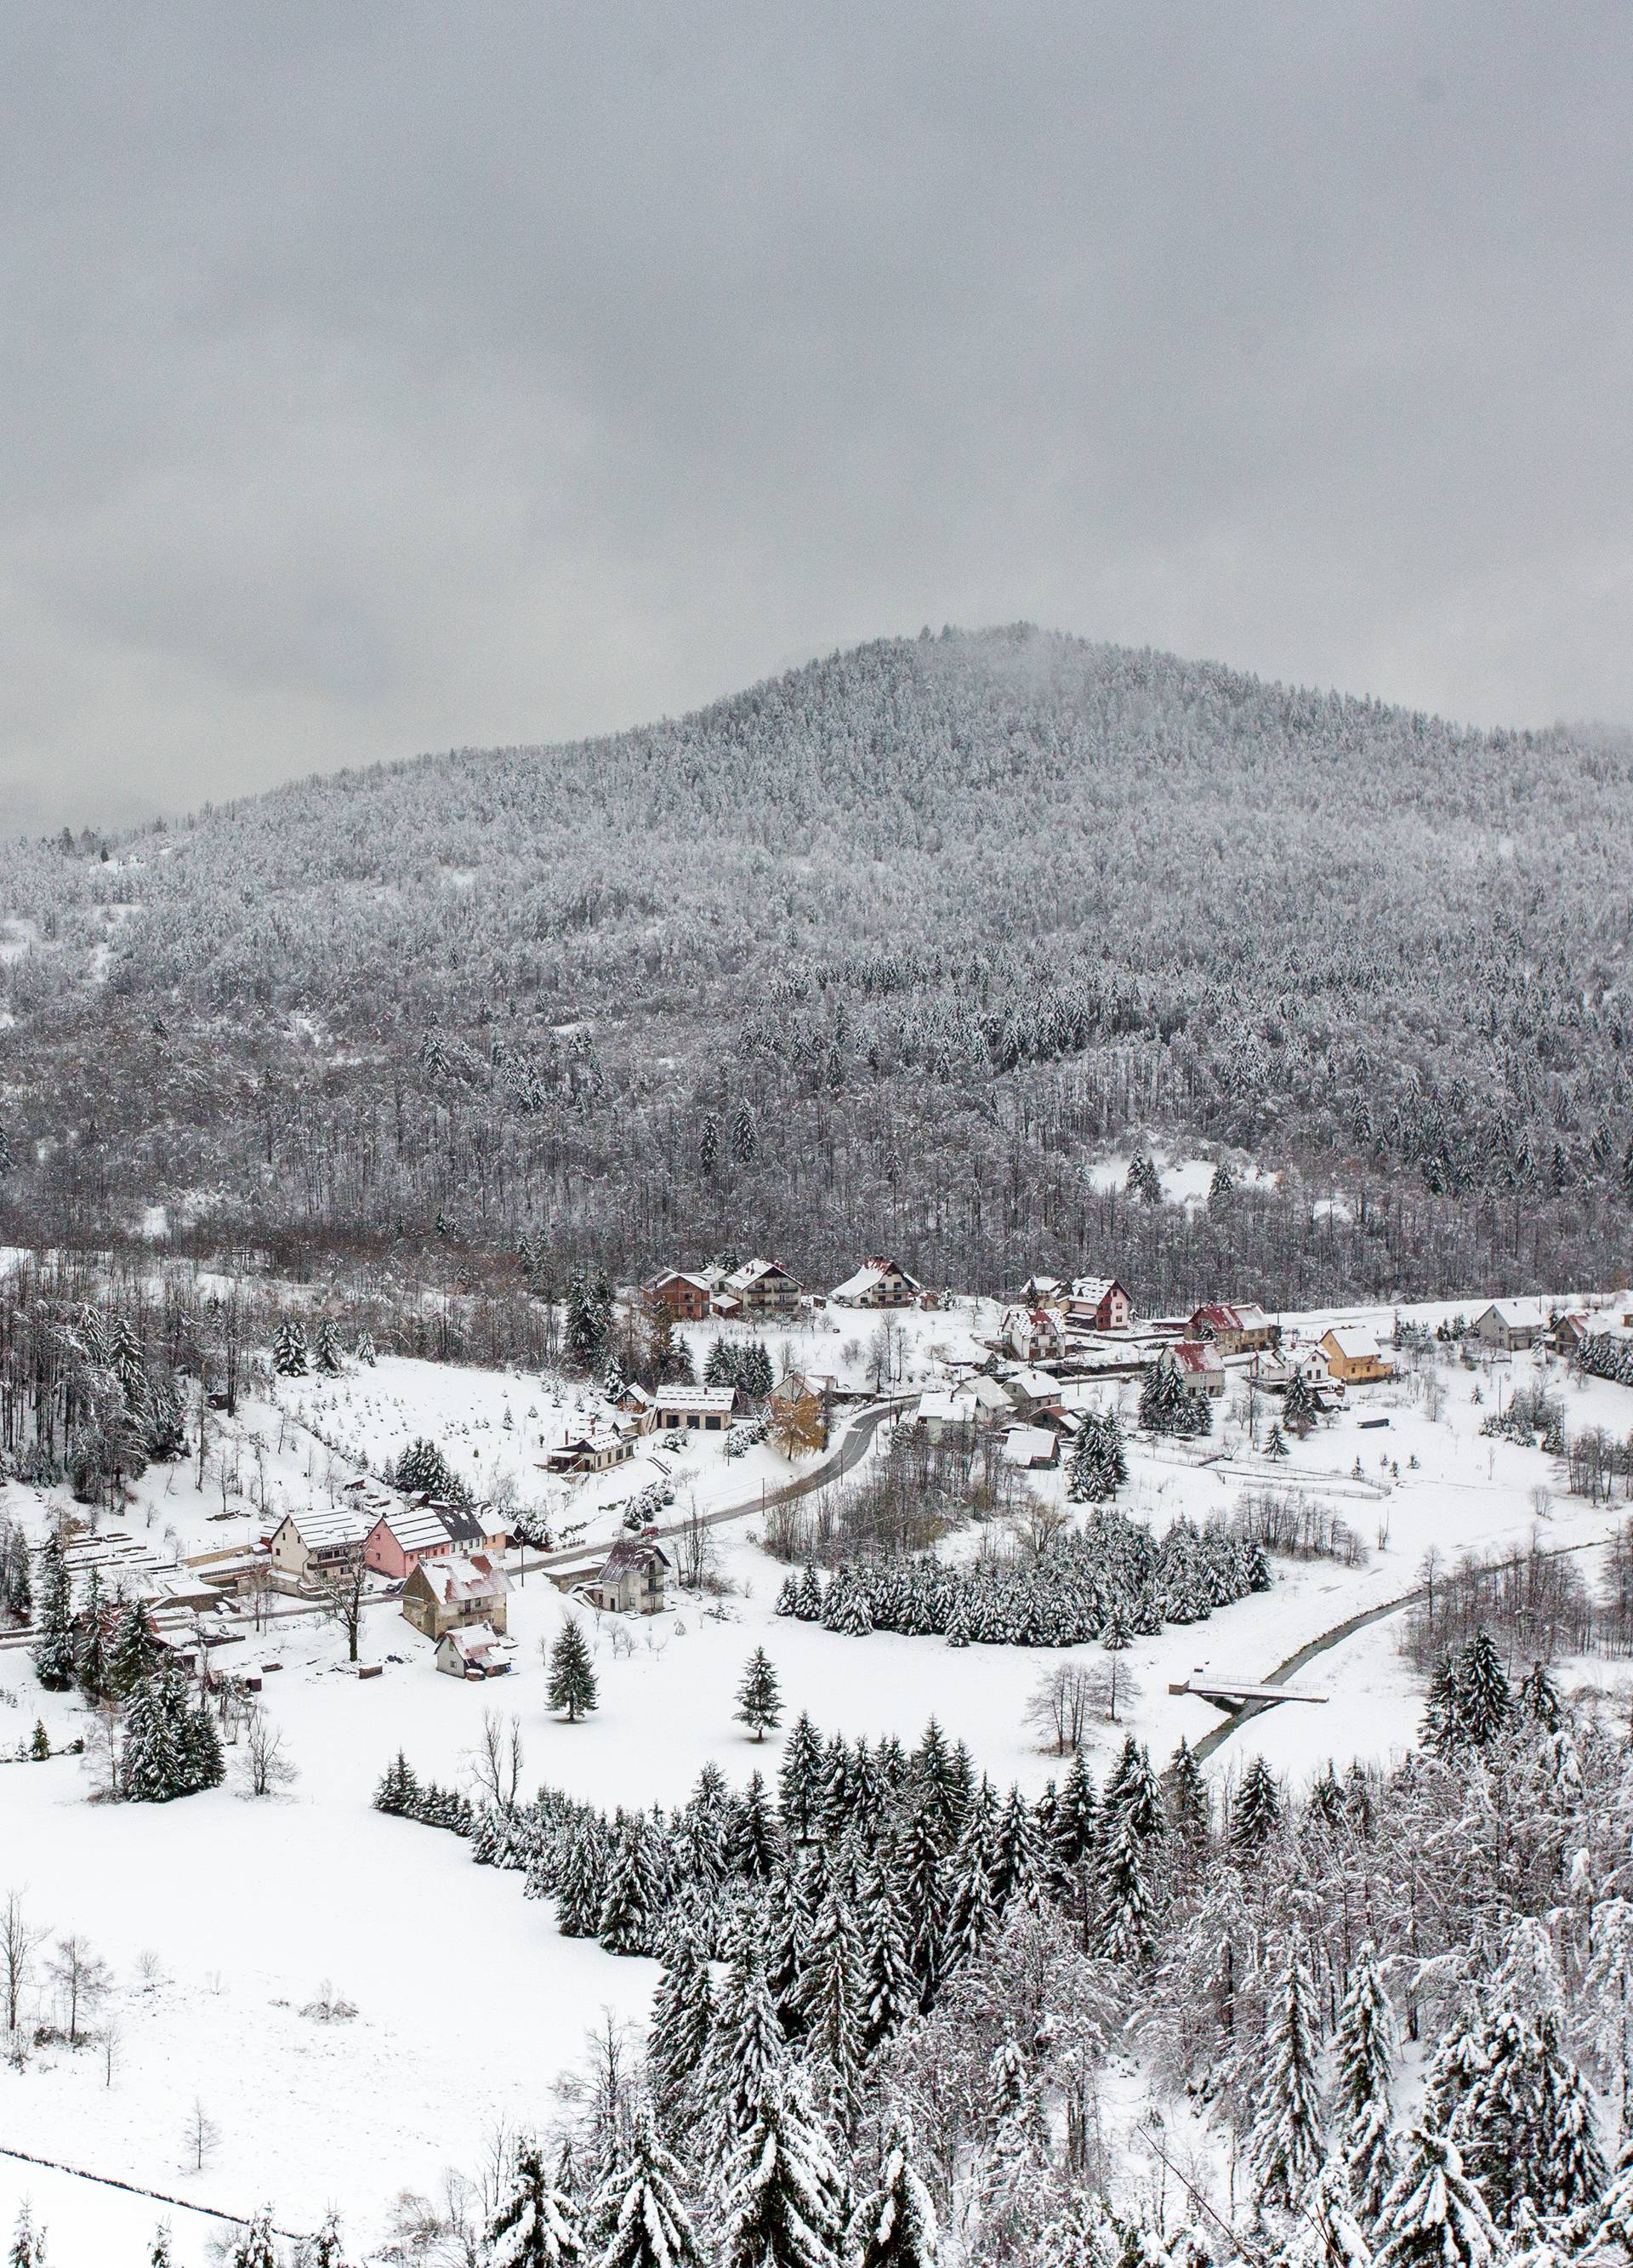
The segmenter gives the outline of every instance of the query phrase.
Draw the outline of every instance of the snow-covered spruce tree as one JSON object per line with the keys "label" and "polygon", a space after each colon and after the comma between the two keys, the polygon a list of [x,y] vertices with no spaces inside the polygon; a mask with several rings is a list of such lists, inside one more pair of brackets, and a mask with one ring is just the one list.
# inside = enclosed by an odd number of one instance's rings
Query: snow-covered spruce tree
{"label": "snow-covered spruce tree", "polygon": [[295,2268],[348,2268],[337,2212],[331,2207],[318,2228],[298,2250]]}
{"label": "snow-covered spruce tree", "polygon": [[1306,2193],[1300,2224],[1284,2256],[1290,2268],[1372,2268],[1372,2252],[1355,2205],[1347,2159],[1341,2152],[1328,2154]]}
{"label": "snow-covered spruce tree", "polygon": [[1282,1822],[1282,1800],[1276,1780],[1262,1755],[1250,1763],[1236,1791],[1230,1818],[1230,1842],[1232,1850],[1239,1860],[1251,1860],[1260,1853]]}
{"label": "snow-covered spruce tree", "polygon": [[681,2167],[659,2139],[651,2107],[644,2102],[636,2111],[629,2144],[610,2169],[593,2204],[591,2219],[597,2241],[596,2268],[704,2268],[684,2198],[685,2176]]}
{"label": "snow-covered spruce tree", "polygon": [[1418,2128],[1407,2139],[1405,2164],[1386,2202],[1375,2233],[1377,2268],[1494,2268],[1503,2257],[1501,2242],[1478,2186],[1467,2176],[1457,2146],[1446,2137]]}
{"label": "snow-covered spruce tree", "polygon": [[39,1617],[40,1636],[33,1651],[33,1668],[41,1685],[48,1691],[67,1691],[73,1683],[76,1668],[76,1649],[73,1625],[70,1582],[64,1550],[60,1536],[54,1535],[48,1540],[41,1555]]}
{"label": "snow-covered spruce tree", "polygon": [[1481,2041],[1482,2067],[1462,2101],[1453,2128],[1470,2176],[1479,2182],[1494,2217],[1512,2226],[1522,2206],[1548,2220],[1581,2212],[1595,2204],[1605,2188],[1606,2170],[1594,2132],[1591,2102],[1579,2073],[1563,2051],[1558,2016],[1545,2011],[1534,2024],[1511,2007],[1494,2017]]}
{"label": "snow-covered spruce tree", "polygon": [[567,1617],[548,1654],[547,1697],[550,1709],[565,1712],[570,1724],[597,1707],[599,1696],[596,1679],[586,1638],[577,1618]]}
{"label": "snow-covered spruce tree", "polygon": [[107,1614],[99,1571],[93,1565],[87,1580],[84,1602],[75,1622],[75,1679],[84,1697],[92,1704],[107,1697],[110,1690],[107,1638]]}
{"label": "snow-covered spruce tree", "polygon": [[315,1367],[319,1374],[331,1377],[340,1374],[343,1367],[343,1350],[338,1327],[333,1318],[326,1315],[320,1320],[315,1337],[313,1358]]}
{"label": "snow-covered spruce tree", "polygon": [[707,2058],[714,2023],[713,1992],[710,1968],[689,1932],[681,1931],[671,1944],[654,1993],[647,2043],[647,2066],[655,2113],[665,2133],[673,2138],[688,2132],[698,2107],[696,2081]]}
{"label": "snow-covered spruce tree", "polygon": [[762,1741],[766,1731],[775,1729],[781,1721],[782,1709],[780,1688],[775,1668],[762,1647],[757,1647],[749,1660],[738,1691],[736,1719],[749,1727],[756,1742]]}
{"label": "snow-covered spruce tree", "polygon": [[811,2110],[798,2074],[778,2070],[769,2077],[725,2172],[726,2216],[719,2268],[837,2268],[840,2242],[840,2177],[830,2144]]}
{"label": "snow-covered spruce tree", "polygon": [[1397,2172],[1394,2154],[1392,2099],[1396,2045],[1394,2014],[1371,1942],[1361,1945],[1350,1970],[1335,2033],[1334,2117],[1348,2169],[1357,2215],[1365,2228],[1374,2227]]}
{"label": "snow-covered spruce tree", "polygon": [[[169,2223],[161,2221],[156,2228],[148,2257],[148,2268],[174,2268]],[[343,2264],[338,2262],[335,2268],[343,2268]]]}
{"label": "snow-covered spruce tree", "polygon": [[272,2231],[270,2207],[262,2206],[243,2225],[228,2257],[230,2268],[280,2268]]}
{"label": "snow-covered spruce tree", "polygon": [[751,1922],[745,1921],[737,1933],[725,1977],[720,1981],[702,2091],[711,2117],[704,2150],[710,2164],[717,2169],[725,2163],[748,2128],[773,2074],[785,2060],[786,2043],[761,1950]]}
{"label": "snow-covered spruce tree", "polygon": [[469,1501],[469,1490],[452,1470],[436,1441],[422,1437],[414,1440],[401,1454],[390,1476],[394,1485],[406,1495],[425,1495],[438,1500],[460,1504]]}
{"label": "snow-covered spruce tree", "polygon": [[849,2257],[855,2268],[935,2268],[939,2253],[937,2219],[929,2191],[914,2165],[912,2128],[903,2114],[894,2117],[886,2140],[878,2185],[854,2211],[848,2234]]}
{"label": "snow-covered spruce tree", "polygon": [[1147,1432],[1164,1435],[1184,1432],[1187,1420],[1185,1403],[1187,1389],[1173,1357],[1165,1351],[1144,1369],[1138,1408],[1139,1425]]}
{"label": "snow-covered spruce tree", "polygon": [[373,1808],[390,1815],[413,1816],[418,1806],[420,1794],[417,1779],[402,1750],[399,1750],[383,1775],[373,1799]]}
{"label": "snow-covered spruce tree", "polygon": [[365,1328],[359,1332],[354,1345],[354,1359],[363,1367],[375,1367],[378,1360],[375,1343],[371,1332]]}
{"label": "snow-covered spruce tree", "polygon": [[296,1378],[307,1375],[310,1368],[309,1351],[304,1329],[297,1318],[287,1318],[280,1325],[274,1337],[271,1358],[275,1373],[281,1377]]}
{"label": "snow-covered spruce tree", "polygon": [[850,2132],[858,2111],[863,2066],[861,1950],[852,1909],[835,1884],[831,1884],[813,1921],[804,1958],[798,1992],[802,2050],[810,2065],[826,2112],[839,2132]]}
{"label": "snow-covered spruce tree", "polygon": [[125,1698],[158,1668],[164,1651],[152,1630],[145,1607],[138,1601],[132,1601],[119,1609],[108,1642],[107,1675],[109,1690],[116,1697]]}
{"label": "snow-covered spruce tree", "polygon": [[1172,1845],[1175,1859],[1189,1874],[1193,1874],[1207,1857],[1212,1833],[1211,1804],[1207,1785],[1188,1742],[1182,1738],[1164,1776],[1164,1791],[1167,1805]]}
{"label": "snow-covered spruce tree", "polygon": [[1264,1454],[1271,1461],[1279,1461],[1289,1458],[1290,1453],[1280,1422],[1273,1422],[1266,1439]]}
{"label": "snow-covered spruce tree", "polygon": [[624,1818],[605,1885],[598,1933],[603,1947],[614,1955],[641,1956],[650,1952],[656,1897],[645,1821],[638,1816]]}
{"label": "snow-covered spruce tree", "polygon": [[[1302,1437],[1316,1424],[1320,1412],[1313,1390],[1302,1370],[1294,1368],[1283,1395],[1282,1415],[1277,1432],[1290,1432]],[[1281,1447],[1285,1454],[1284,1440]]]}
{"label": "snow-covered spruce tree", "polygon": [[46,2232],[43,2227],[37,2229],[33,2221],[29,2203],[26,2198],[20,2207],[7,2257],[8,2268],[47,2268]]}
{"label": "snow-covered spruce tree", "polygon": [[1453,1676],[1453,1745],[1484,1748],[1508,1729],[1514,1714],[1514,1697],[1491,1638],[1482,1625],[1465,1646],[1457,1662]]}
{"label": "snow-covered spruce tree", "polygon": [[548,2175],[539,2142],[528,2138],[516,2147],[509,2190],[494,2212],[488,2231],[487,2268],[575,2268],[585,2259],[585,2244],[577,2207],[570,2195]]}
{"label": "snow-covered spruce tree", "polygon": [[1323,2158],[1319,2073],[1320,2043],[1315,1990],[1299,1948],[1289,1955],[1268,2035],[1266,2062],[1256,2093],[1254,2123],[1248,2146],[1260,2203],[1296,2212]]}
{"label": "snow-covered spruce tree", "polygon": [[1138,1964],[1148,1959],[1153,1950],[1156,1929],[1154,1899],[1149,1881],[1145,1838],[1139,1832],[1129,1808],[1121,1807],[1109,1812],[1100,1858],[1095,1949],[1102,1958],[1125,1964]]}

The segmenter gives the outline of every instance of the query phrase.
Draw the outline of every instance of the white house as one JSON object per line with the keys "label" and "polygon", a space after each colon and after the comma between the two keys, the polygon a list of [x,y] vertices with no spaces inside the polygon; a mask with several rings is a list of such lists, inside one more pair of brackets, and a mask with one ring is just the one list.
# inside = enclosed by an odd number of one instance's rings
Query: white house
{"label": "white house", "polygon": [[1000,1340],[1005,1351],[1026,1365],[1045,1364],[1059,1359],[1066,1351],[1066,1336],[1060,1314],[1043,1306],[1030,1307],[1013,1307],[1004,1314],[1000,1328]]}
{"label": "white house", "polygon": [[483,1679],[510,1671],[517,1649],[514,1642],[494,1630],[488,1623],[481,1623],[447,1629],[436,1646],[435,1667],[441,1673],[463,1678]]}
{"label": "white house", "polygon": [[923,1286],[896,1262],[879,1256],[868,1258],[856,1272],[830,1292],[830,1300],[842,1306],[878,1308],[900,1307],[913,1305],[922,1293]]}

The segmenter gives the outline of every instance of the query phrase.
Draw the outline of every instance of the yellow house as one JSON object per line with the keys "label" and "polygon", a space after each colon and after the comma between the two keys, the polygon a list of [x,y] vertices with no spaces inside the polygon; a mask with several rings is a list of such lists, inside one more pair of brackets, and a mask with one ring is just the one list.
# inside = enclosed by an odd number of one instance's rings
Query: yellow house
{"label": "yellow house", "polygon": [[1372,1332],[1351,1327],[1333,1327],[1324,1333],[1318,1344],[1326,1357],[1330,1378],[1345,1385],[1373,1383],[1393,1376],[1393,1364],[1384,1353]]}

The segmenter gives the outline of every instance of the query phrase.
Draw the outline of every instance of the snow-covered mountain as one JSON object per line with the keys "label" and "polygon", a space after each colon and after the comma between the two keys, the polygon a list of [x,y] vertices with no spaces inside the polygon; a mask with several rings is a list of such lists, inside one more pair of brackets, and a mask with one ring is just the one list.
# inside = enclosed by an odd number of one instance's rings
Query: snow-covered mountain
{"label": "snow-covered mountain", "polygon": [[[690,716],[585,744],[453,754],[304,782],[119,843],[17,843],[4,852],[7,1186],[20,1231],[71,1240],[190,1220],[345,1247],[441,1233],[471,1263],[528,1236],[630,1265],[725,1243],[771,1247],[818,1272],[861,1249],[901,1246],[921,1272],[986,1284],[1092,1249],[1160,1299],[1222,1278],[1275,1298],[1626,1273],[1630,1096],[1625,1001],[1633,751],[1600,736],[1473,732],[1371,702],[1272,685],[1222,668],[1018,629],[882,642],[813,664]],[[1171,1158],[1235,1150],[1284,1178],[1207,1211],[1130,1204],[1093,1161],[1151,1146]]]}

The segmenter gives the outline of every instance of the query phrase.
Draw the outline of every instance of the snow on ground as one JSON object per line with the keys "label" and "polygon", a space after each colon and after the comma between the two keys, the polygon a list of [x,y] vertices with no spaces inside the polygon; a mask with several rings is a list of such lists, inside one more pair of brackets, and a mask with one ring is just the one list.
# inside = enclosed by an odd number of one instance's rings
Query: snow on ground
{"label": "snow on ground", "polygon": [[[357,2243],[373,2240],[398,2190],[435,2190],[444,2167],[474,2167],[495,2124],[537,2118],[603,2007],[638,2019],[655,1971],[555,1934],[548,1907],[524,1899],[519,1876],[474,1867],[455,1838],[373,1813],[370,1795],[399,1746],[424,1776],[468,1782],[484,1708],[519,1718],[530,1787],[546,1780],[607,1806],[680,1800],[711,1757],[736,1781],[777,1766],[781,1742],[752,1744],[733,1720],[733,1695],[747,1654],[762,1642],[776,1663],[790,1717],[806,1708],[824,1731],[915,1739],[932,1712],[996,1778],[1036,1793],[1060,1767],[1022,1722],[1028,1694],[1062,1660],[1103,1660],[1096,1647],[1048,1654],[879,1634],[851,1639],[774,1616],[783,1569],[759,1548],[755,1513],[714,1533],[731,1594],[711,1615],[689,1602],[650,1624],[592,1621],[603,1705],[586,1724],[567,1727],[547,1716],[541,1653],[570,1607],[537,1572],[512,1591],[516,1671],[487,1688],[445,1679],[390,1602],[370,1609],[363,1645],[385,1674],[364,1683],[344,1673],[340,1632],[304,1617],[279,1622],[237,1659],[282,1662],[263,1693],[300,1776],[285,1797],[256,1802],[228,1788],[161,1808],[91,1804],[77,1761],[0,1764],[0,1892],[15,1884],[54,1938],[77,1932],[113,1966],[119,2038],[111,2076],[99,2050],[43,2049],[21,2073],[0,2066],[0,2136],[11,2145],[239,2213],[272,2194],[283,2226],[305,2228],[338,2204]],[[1363,1565],[1279,1562],[1272,1591],[1134,1646],[1124,1658],[1142,1689],[1128,1724],[1159,1758],[1221,1721],[1207,1703],[1166,1690],[1198,1668],[1257,1679],[1346,1617],[1412,1591],[1424,1550],[1522,1549],[1534,1528],[1549,1546],[1602,1542],[1614,1514],[1567,1497],[1541,1451],[1480,1438],[1479,1424],[1516,1385],[1540,1374],[1567,1401],[1567,1425],[1627,1430],[1633,1407],[1624,1390],[1526,1356],[1509,1363],[1430,1362],[1364,1395],[1274,1468],[1249,1448],[1246,1381],[1235,1380],[1204,1465],[1187,1446],[1136,1447],[1127,1509],[1155,1525],[1230,1509],[1246,1487],[1305,1487],[1341,1511],[1367,1551]],[[476,1484],[525,1474],[575,1395],[538,1379],[386,1360],[336,1381],[295,1381],[217,1429],[202,1491],[194,1464],[146,1474],[121,1524],[180,1551],[244,1540],[292,1499],[324,1500],[363,1454],[377,1467],[417,1433],[430,1433]],[[1210,1768],[1225,1774],[1256,1751],[1301,1778],[1329,1755],[1387,1757],[1412,1738],[1419,1697],[1387,1619],[1313,1659],[1294,1682],[1327,1702],[1276,1707],[1220,1746]],[[160,2210],[0,2159],[0,2229],[26,2191],[58,2229],[57,2268],[136,2256]],[[997,1316],[989,1305],[903,1319],[901,1384],[977,1354]],[[41,1695],[22,1650],[0,1647],[0,1752],[42,1717],[59,1740],[85,1725],[72,1700]],[[834,1314],[789,1337],[791,1359],[860,1383],[877,1319]],[[695,1439],[680,1461],[702,1502],[751,1499],[758,1468]],[[182,2128],[195,2101],[220,2132],[202,2171],[186,2171]],[[202,2226],[174,2214],[180,2259],[202,2261]],[[38,1526],[48,1507],[13,1484],[4,1501]],[[1123,1724],[1097,1728],[1102,1772],[1124,1734]],[[336,2022],[305,2012],[340,1996],[357,2013]],[[1029,1476],[1039,1495],[1064,1497],[1059,1472]],[[1570,1674],[1615,1683],[1617,1666],[1588,1662]],[[1345,1311],[1387,1331],[1387,1312]],[[1285,1319],[1312,1336],[1328,1317]]]}

